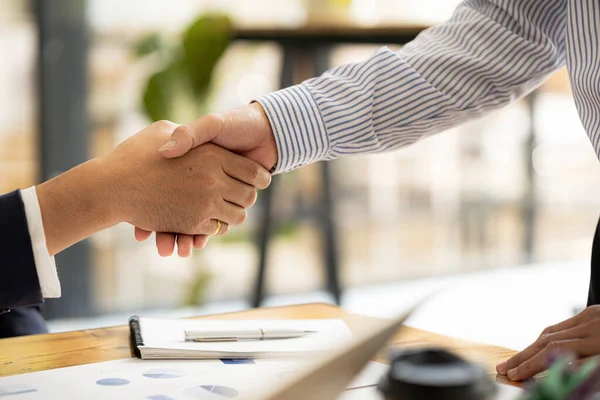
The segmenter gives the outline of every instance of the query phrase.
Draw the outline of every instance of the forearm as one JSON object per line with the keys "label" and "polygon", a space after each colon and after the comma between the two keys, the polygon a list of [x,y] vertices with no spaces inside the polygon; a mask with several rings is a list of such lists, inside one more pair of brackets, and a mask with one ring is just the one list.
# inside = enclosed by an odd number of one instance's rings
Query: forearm
{"label": "forearm", "polygon": [[465,1],[447,23],[425,31],[415,40],[396,53],[384,47],[366,61],[335,68],[320,77],[258,99],[268,115],[278,144],[279,162],[275,172],[283,172],[314,161],[331,159],[347,154],[378,152],[410,144],[423,137],[440,131],[505,105],[530,91],[564,63],[564,19],[566,11],[564,0],[548,0],[535,3],[520,2],[482,1]]}
{"label": "forearm", "polygon": [[108,174],[103,163],[98,159],[94,159],[78,166],[36,187],[41,212],[48,251],[52,256],[72,245],[90,236],[95,233],[112,226],[119,222],[115,209],[117,205],[114,198],[115,194]]}

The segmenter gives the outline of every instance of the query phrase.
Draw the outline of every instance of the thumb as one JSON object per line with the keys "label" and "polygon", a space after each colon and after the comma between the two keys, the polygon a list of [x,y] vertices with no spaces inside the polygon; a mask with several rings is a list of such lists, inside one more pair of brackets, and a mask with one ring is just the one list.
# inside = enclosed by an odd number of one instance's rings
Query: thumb
{"label": "thumb", "polygon": [[142,228],[135,227],[135,232],[134,234],[137,241],[144,241],[150,237],[152,233],[152,232],[141,229]]}
{"label": "thumb", "polygon": [[159,149],[160,154],[167,158],[174,158],[182,156],[192,149],[205,143],[212,141],[220,134],[223,129],[224,123],[224,117],[220,114],[209,114],[191,123],[178,126],[173,132],[169,141]]}

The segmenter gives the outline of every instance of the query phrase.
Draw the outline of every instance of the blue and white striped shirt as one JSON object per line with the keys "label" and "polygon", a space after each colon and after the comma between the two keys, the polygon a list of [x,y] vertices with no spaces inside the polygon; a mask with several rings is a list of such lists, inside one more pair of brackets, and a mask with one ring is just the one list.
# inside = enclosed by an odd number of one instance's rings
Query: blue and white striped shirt
{"label": "blue and white striped shirt", "polygon": [[596,152],[600,157],[600,0],[466,0],[458,6],[450,21],[423,31],[414,41],[395,52],[384,46],[365,61],[341,66],[300,84],[258,98],[270,121],[278,145],[279,160],[274,172],[285,172],[319,160],[330,160],[343,155],[386,151],[408,145],[422,138],[506,105],[532,91],[565,63],[568,69],[578,112]]}

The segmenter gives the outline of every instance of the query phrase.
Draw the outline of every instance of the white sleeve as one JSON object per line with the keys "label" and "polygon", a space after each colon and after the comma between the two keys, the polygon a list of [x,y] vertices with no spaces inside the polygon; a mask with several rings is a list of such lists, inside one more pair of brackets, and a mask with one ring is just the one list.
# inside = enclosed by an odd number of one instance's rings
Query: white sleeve
{"label": "white sleeve", "polygon": [[61,289],[54,258],[50,256],[47,248],[45,235],[41,213],[35,187],[31,187],[21,191],[22,199],[24,204],[29,232],[41,291],[44,298],[57,298],[61,296]]}

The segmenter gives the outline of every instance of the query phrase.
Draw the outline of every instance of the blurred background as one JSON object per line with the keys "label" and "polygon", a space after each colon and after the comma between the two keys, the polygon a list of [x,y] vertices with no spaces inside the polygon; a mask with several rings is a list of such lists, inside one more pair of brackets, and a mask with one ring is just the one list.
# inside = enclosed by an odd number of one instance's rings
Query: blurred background
{"label": "blurred background", "polygon": [[[280,177],[268,198],[262,193],[246,224],[187,259],[159,257],[151,242],[136,243],[131,225],[120,225],[93,237],[56,257],[64,296],[45,304],[52,331],[124,323],[131,313],[178,316],[246,308],[254,304],[283,304],[312,301],[340,302],[350,310],[385,315],[413,294],[433,288],[453,288],[455,320],[473,321],[474,316],[460,307],[493,307],[481,299],[522,293],[521,300],[496,301],[497,312],[513,313],[528,303],[546,324],[585,305],[590,247],[600,208],[600,166],[575,111],[566,71],[561,70],[536,92],[505,109],[393,153],[335,160],[326,169],[319,163]],[[0,192],[29,187],[89,158],[101,155],[157,118],[170,118],[182,123],[204,113],[241,106],[260,95],[307,78],[332,66],[364,59],[382,45],[398,48],[422,29],[449,18],[458,0],[179,0],[131,0],[126,2],[113,0],[0,0]],[[198,57],[188,60],[198,73],[198,91],[187,93],[174,67],[189,50]],[[436,315],[420,323],[429,328],[446,321],[438,307]],[[536,300],[557,301],[554,312],[542,313]],[[264,281],[257,281],[263,253]],[[471,332],[453,332],[470,338]]]}

